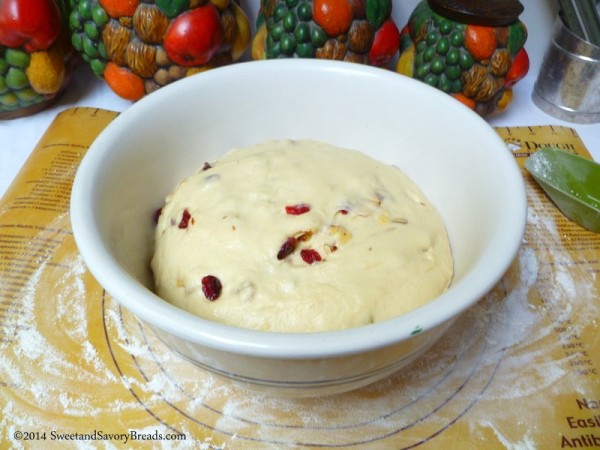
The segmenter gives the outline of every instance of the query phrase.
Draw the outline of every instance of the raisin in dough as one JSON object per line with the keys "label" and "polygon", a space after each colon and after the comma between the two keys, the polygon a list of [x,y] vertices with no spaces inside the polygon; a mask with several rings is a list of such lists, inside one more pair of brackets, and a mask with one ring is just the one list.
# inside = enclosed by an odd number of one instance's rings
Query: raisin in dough
{"label": "raisin in dough", "polygon": [[245,328],[282,332],[312,332],[344,329],[389,319],[419,307],[445,291],[453,276],[453,261],[445,227],[438,213],[413,182],[398,168],[381,163],[357,151],[338,148],[320,141],[269,141],[248,148],[232,150],[210,166],[206,165],[194,175],[181,182],[167,198],[157,224],[152,268],[158,295],[177,306],[207,319]]}

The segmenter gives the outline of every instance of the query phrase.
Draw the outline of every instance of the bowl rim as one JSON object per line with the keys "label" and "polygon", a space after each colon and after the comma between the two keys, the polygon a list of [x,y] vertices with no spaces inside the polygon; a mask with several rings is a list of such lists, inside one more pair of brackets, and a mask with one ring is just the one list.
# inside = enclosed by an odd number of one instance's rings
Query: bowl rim
{"label": "bowl rim", "polygon": [[[524,180],[514,157],[502,139],[488,123],[476,113],[446,94],[424,83],[389,70],[355,63],[325,60],[282,59],[242,62],[197,74],[167,85],[138,101],[119,114],[96,138],[81,161],[74,180],[71,199],[71,221],[73,233],[79,251],[90,272],[110,296],[144,322],[154,327],[195,344],[230,353],[269,358],[302,359],[326,358],[359,353],[385,347],[427,332],[445,323],[449,326],[452,320],[478,301],[493,288],[509,267],[520,247],[526,224],[527,201]],[[506,183],[514,192],[512,219],[504,226],[505,235],[515,237],[497,250],[487,265],[496,276],[481,279],[475,278],[475,274],[469,274],[436,299],[414,310],[397,317],[373,324],[343,330],[305,333],[283,333],[245,329],[204,319],[182,310],[160,298],[131,277],[117,262],[101,239],[99,230],[93,220],[94,189],[99,163],[110,154],[113,140],[140,111],[158,105],[174,92],[210,82],[221,76],[244,77],[244,73],[285,72],[290,70],[302,70],[305,74],[324,73],[342,73],[348,76],[383,78],[422,92],[434,100],[467,116],[495,145],[485,149],[506,169]]]}

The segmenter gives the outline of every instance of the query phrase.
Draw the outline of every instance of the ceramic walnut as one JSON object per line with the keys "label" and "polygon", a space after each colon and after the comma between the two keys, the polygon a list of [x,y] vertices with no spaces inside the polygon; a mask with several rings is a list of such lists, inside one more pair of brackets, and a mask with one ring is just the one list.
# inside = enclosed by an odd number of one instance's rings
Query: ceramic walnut
{"label": "ceramic walnut", "polygon": [[66,21],[67,14],[63,0],[0,0],[0,119],[8,119],[31,115],[45,108],[59,96],[67,86],[73,63],[73,50],[69,42],[69,33]]}
{"label": "ceramic walnut", "polygon": [[378,66],[385,66],[397,55],[399,44],[399,31],[391,16],[392,0],[262,0],[257,22],[257,31],[252,44],[252,59],[301,58],[313,58],[350,61]]}
{"label": "ceramic walnut", "polygon": [[251,36],[248,18],[236,0],[158,0],[152,1],[130,0],[70,0],[71,6],[70,23],[73,45],[90,65],[95,74],[103,78],[114,92],[126,99],[135,101],[167,84],[190,75],[237,61],[249,46]]}
{"label": "ceramic walnut", "polygon": [[486,116],[505,108],[512,99],[512,86],[527,74],[529,67],[529,59],[524,46],[527,36],[527,28],[518,18],[524,7],[516,0],[494,0],[486,2],[469,2],[465,0],[450,1],[446,0],[423,0],[415,8],[401,34],[400,56],[397,65],[397,72],[416,78],[453,96],[481,115]]}

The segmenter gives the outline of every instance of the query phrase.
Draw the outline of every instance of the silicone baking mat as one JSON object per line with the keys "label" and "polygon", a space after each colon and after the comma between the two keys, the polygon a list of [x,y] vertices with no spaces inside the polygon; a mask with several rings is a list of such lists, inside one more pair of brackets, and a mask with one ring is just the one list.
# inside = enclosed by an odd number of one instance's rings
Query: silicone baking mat
{"label": "silicone baking mat", "polygon": [[[600,237],[566,220],[525,172],[529,207],[526,234],[517,258],[499,284],[475,306],[464,314],[432,349],[407,368],[380,382],[348,394],[306,399],[285,399],[246,390],[205,372],[172,352],[141,322],[107,295],[89,274],[76,249],[70,228],[68,208],[71,183],[79,161],[95,137],[118,113],[81,107],[59,113],[0,204],[0,447],[6,448],[163,448],[248,449],[314,448],[399,449],[420,448],[509,449],[600,448],[600,280]],[[538,148],[550,145],[590,157],[574,129],[542,126],[497,129],[520,164]]]}

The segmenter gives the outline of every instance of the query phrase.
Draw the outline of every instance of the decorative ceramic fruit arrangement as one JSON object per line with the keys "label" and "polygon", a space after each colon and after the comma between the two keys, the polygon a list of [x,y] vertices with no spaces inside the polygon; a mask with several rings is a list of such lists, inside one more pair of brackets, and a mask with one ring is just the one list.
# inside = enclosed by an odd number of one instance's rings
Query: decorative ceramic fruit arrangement
{"label": "decorative ceramic fruit arrangement", "polygon": [[70,44],[65,5],[61,0],[0,0],[0,119],[9,119],[33,114],[45,108],[62,93],[67,84],[72,67],[73,50]]}
{"label": "decorative ceramic fruit arrangement", "polygon": [[89,64],[96,75],[103,78],[114,92],[126,99],[135,101],[169,83],[199,72],[231,63],[239,59],[248,47],[251,39],[249,22],[245,13],[235,0],[158,0],[152,1],[130,0],[70,0],[71,12],[69,21],[72,33],[72,44]]}
{"label": "decorative ceramic fruit arrangement", "polygon": [[262,0],[257,22],[257,32],[252,43],[252,58],[257,60],[294,57],[341,60],[385,67],[398,52],[400,39],[399,30],[391,17],[392,5],[391,0]]}
{"label": "decorative ceramic fruit arrangement", "polygon": [[397,72],[416,78],[453,96],[484,117],[505,108],[512,99],[512,86],[527,74],[529,67],[529,59],[524,46],[527,36],[527,28],[518,18],[524,7],[516,0],[494,0],[486,2],[468,2],[464,0],[449,2],[445,0],[423,0],[415,8],[401,34],[400,56],[397,65]]}

